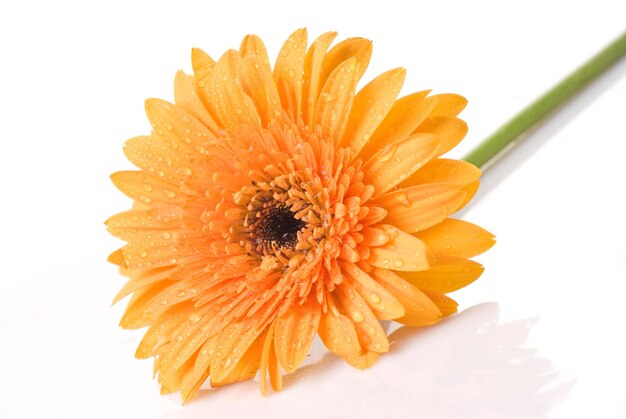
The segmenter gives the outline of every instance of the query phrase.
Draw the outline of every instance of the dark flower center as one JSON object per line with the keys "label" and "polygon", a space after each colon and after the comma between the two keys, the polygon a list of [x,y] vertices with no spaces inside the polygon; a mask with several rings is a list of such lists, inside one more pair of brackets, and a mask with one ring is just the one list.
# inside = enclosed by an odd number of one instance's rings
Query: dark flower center
{"label": "dark flower center", "polygon": [[251,233],[251,237],[254,241],[257,252],[261,254],[272,254],[281,249],[288,249],[293,250],[297,243],[297,233],[305,227],[307,223],[301,220],[295,218],[295,213],[283,204],[276,204],[275,202],[266,204],[262,209],[256,212],[254,222],[250,225]]}

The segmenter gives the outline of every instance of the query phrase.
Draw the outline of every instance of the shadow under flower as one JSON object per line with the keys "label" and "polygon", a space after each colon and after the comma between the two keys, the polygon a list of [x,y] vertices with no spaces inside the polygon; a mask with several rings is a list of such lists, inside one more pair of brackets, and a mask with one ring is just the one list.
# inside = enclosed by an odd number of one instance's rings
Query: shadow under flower
{"label": "shadow under flower", "polygon": [[306,364],[295,372],[284,377],[285,391],[263,398],[259,393],[258,382],[250,381],[218,389],[203,390],[198,398],[183,408],[164,417],[170,418],[201,418],[209,411],[230,417],[300,417],[397,417],[506,419],[511,418],[545,418],[553,407],[568,395],[575,381],[563,381],[551,362],[536,355],[536,350],[525,347],[530,330],[537,319],[521,320],[499,325],[499,306],[495,303],[485,303],[470,308],[429,328],[420,329],[401,327],[390,334],[391,350],[368,370],[358,371],[342,362],[324,349],[320,342],[316,341]]}

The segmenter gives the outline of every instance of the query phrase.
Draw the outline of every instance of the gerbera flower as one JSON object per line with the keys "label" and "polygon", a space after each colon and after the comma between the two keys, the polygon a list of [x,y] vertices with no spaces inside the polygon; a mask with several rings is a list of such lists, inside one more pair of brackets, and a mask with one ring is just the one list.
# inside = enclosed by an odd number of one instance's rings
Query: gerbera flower
{"label": "gerbera flower", "polygon": [[469,222],[447,218],[466,204],[477,190],[480,170],[466,162],[440,158],[464,137],[467,125],[456,117],[467,101],[455,94],[429,95],[429,90],[398,98],[406,71],[400,68],[383,73],[355,92],[371,56],[371,41],[351,37],[329,49],[336,33],[321,34],[307,50],[307,32],[303,29],[288,37],[272,70],[263,42],[255,35],[245,37],[239,51],[229,50],[216,62],[200,49],[192,50],[193,76],[178,72],[175,81],[175,104],[153,98],[146,102],[146,111],[153,128],[152,134],[127,141],[124,153],[140,170],[114,173],[113,184],[134,200],[133,208],[107,220],[110,232],[128,243],[109,257],[130,279],[114,300],[133,294],[120,326],[131,329],[149,327],[135,355],[140,358],[153,357],[163,394],[180,389],[184,400],[193,396],[208,376],[213,387],[254,377],[260,369],[261,390],[265,395],[267,374],[274,390],[282,389],[281,372],[293,372],[304,360],[317,333],[329,350],[357,368],[367,368],[390,346],[379,320],[393,320],[413,326],[427,326],[456,311],[457,304],[445,294],[473,282],[484,269],[468,259],[491,247],[494,236]]}

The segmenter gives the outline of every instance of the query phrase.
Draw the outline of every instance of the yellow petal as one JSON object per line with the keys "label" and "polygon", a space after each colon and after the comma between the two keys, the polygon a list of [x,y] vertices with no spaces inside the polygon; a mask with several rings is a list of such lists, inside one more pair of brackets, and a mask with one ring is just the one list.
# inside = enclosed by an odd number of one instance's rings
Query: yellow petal
{"label": "yellow petal", "polygon": [[357,74],[356,59],[352,58],[341,63],[330,76],[324,85],[319,98],[315,116],[314,125],[320,125],[322,132],[322,138],[333,141],[339,141],[347,125],[349,115],[354,98],[354,93],[358,79]]}
{"label": "yellow petal", "polygon": [[426,97],[430,91],[423,91],[400,98],[393,105],[386,116],[372,135],[367,143],[361,150],[359,157],[364,160],[366,160],[379,150],[387,145],[398,141],[412,134],[415,130],[428,116],[436,104],[436,100]]}
{"label": "yellow petal", "polygon": [[357,154],[368,141],[376,129],[390,110],[395,100],[399,93],[405,78],[406,72],[403,68],[397,68],[384,73],[375,78],[356,94],[353,106],[350,114],[349,121],[342,144],[353,149]]}
{"label": "yellow petal", "polygon": [[274,344],[278,359],[283,369],[289,372],[293,372],[302,362],[306,356],[312,343],[318,329],[321,315],[321,305],[313,298],[309,298],[305,304],[301,305],[297,303],[293,304],[285,313],[277,318],[275,332],[274,336],[275,342]]}
{"label": "yellow petal", "polygon": [[327,313],[323,313],[321,317],[318,333],[325,346],[332,352],[339,356],[346,357],[361,355],[361,350],[354,323],[347,317],[341,314],[334,314],[330,309]]}
{"label": "yellow petal", "polygon": [[169,279],[176,269],[175,267],[166,267],[164,268],[160,268],[144,270],[141,270],[135,273],[114,298],[113,303],[114,304],[137,290],[160,281]]}
{"label": "yellow petal", "polygon": [[366,163],[363,168],[366,181],[375,187],[375,197],[383,194],[388,191],[408,177],[429,161],[437,152],[440,143],[434,135],[425,134],[417,134],[396,142],[385,147],[371,157]]}
{"label": "yellow petal", "polygon": [[242,57],[251,56],[256,56],[260,58],[264,65],[271,66],[269,58],[267,52],[266,48],[262,40],[256,35],[252,34],[244,37],[240,46],[239,52]]}
{"label": "yellow petal", "polygon": [[406,314],[395,321],[412,326],[425,326],[433,324],[439,321],[442,316],[441,312],[425,293],[418,289],[390,270],[384,269],[374,269],[370,274],[378,283],[390,292],[404,306]]}
{"label": "yellow petal", "polygon": [[312,126],[320,91],[323,86],[320,80],[322,66],[326,52],[337,34],[336,32],[328,32],[321,35],[313,42],[306,55],[304,63],[303,95],[302,102],[302,117],[305,125]]}
{"label": "yellow petal", "polygon": [[378,319],[385,320],[395,319],[405,315],[405,310],[402,304],[383,286],[373,280],[371,276],[361,270],[353,263],[347,262],[342,265],[343,272],[352,280],[351,283],[354,288],[366,302]]}
{"label": "yellow petal", "polygon": [[479,263],[466,259],[437,255],[435,264],[430,269],[419,272],[409,272],[399,274],[404,278],[411,283],[421,289],[427,289],[444,293],[455,291],[468,285],[477,279],[485,269]]}
{"label": "yellow petal", "polygon": [[306,53],[308,35],[306,29],[299,29],[292,34],[283,45],[277,58],[274,70],[274,75],[283,107],[291,117],[295,120],[296,116],[300,114],[302,97],[302,84],[304,69],[304,61]]}
{"label": "yellow petal", "polygon": [[192,63],[192,67],[196,81],[201,82],[205,81],[212,71],[216,64],[216,63],[207,53],[202,50],[198,48],[192,48],[192,55],[191,59]]}
{"label": "yellow petal", "polygon": [[464,258],[469,258],[482,253],[492,247],[495,243],[493,235],[480,227],[471,223],[465,221],[449,218],[438,224],[414,234],[420,239],[435,253]]}
{"label": "yellow petal", "polygon": [[415,131],[415,133],[431,133],[436,135],[440,142],[440,145],[438,155],[444,154],[456,146],[464,137],[468,130],[467,124],[463,121],[455,117],[447,116],[429,116]]}
{"label": "yellow petal", "polygon": [[336,287],[336,294],[348,316],[353,320],[359,343],[362,348],[377,352],[387,352],[389,349],[389,343],[387,339],[386,333],[373,313],[362,298],[348,282],[343,282]]}
{"label": "yellow petal", "polygon": [[372,248],[370,258],[366,261],[375,267],[404,271],[415,271],[428,269],[429,265],[427,255],[428,250],[426,246],[422,241],[411,235],[395,227],[388,225],[378,226],[393,238],[383,246]]}
{"label": "yellow petal", "polygon": [[384,221],[394,225],[407,232],[412,233],[426,229],[442,221],[460,208],[465,201],[466,193],[463,189],[457,186],[444,184],[424,184],[390,192],[377,198],[376,203],[386,209],[388,213]]}
{"label": "yellow petal", "polygon": [[151,285],[147,286],[135,292],[132,297],[120,322],[120,326],[125,329],[135,329],[147,326],[151,324],[151,321],[147,315],[144,315],[146,306],[152,299],[156,295],[166,288],[168,284],[164,280]]}

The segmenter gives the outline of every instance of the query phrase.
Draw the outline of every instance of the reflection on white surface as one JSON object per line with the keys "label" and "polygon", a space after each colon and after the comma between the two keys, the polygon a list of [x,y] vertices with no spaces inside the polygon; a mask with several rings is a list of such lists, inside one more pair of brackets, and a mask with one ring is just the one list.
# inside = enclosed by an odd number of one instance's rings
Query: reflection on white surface
{"label": "reflection on white surface", "polygon": [[[369,370],[359,371],[347,366],[340,360],[328,354],[318,361],[285,378],[285,390],[265,398],[260,395],[257,382],[242,383],[219,389],[203,390],[198,398],[183,407],[174,407],[162,416],[163,419],[190,419],[210,416],[229,417],[249,417],[263,415],[275,417],[375,417],[472,418],[545,418],[553,406],[567,395],[573,386],[573,382],[559,382],[558,372],[548,360],[536,357],[535,350],[523,347],[534,320],[522,320],[502,325],[498,324],[499,309],[496,303],[487,303],[470,308],[434,327],[420,330],[402,327],[391,334],[392,350]],[[171,401],[176,403],[178,395],[172,395]]]}

